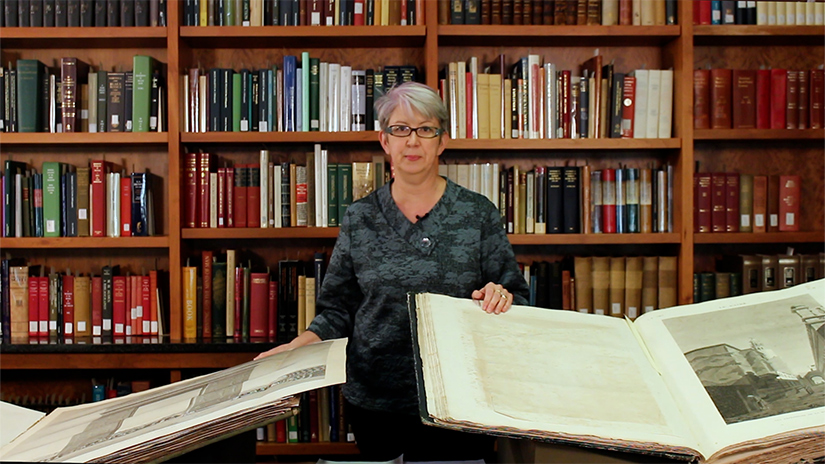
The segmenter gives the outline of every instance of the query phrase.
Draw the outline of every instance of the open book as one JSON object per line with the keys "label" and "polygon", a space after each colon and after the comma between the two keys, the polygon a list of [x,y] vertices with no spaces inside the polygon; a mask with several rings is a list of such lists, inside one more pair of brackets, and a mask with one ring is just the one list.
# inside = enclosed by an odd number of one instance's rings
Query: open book
{"label": "open book", "polygon": [[766,292],[661,310],[630,320],[517,305],[503,315],[486,314],[475,301],[430,294],[409,295],[409,303],[416,348],[422,419],[444,427],[617,450],[628,450],[717,463],[788,463],[825,457],[825,309],[825,279],[779,291]]}
{"label": "open book", "polygon": [[131,463],[160,462],[210,443],[293,415],[298,405],[298,393],[345,382],[346,338],[314,344],[198,377],[141,392],[99,402],[57,409],[45,416],[8,444],[0,448],[0,461],[31,462],[37,461]]}

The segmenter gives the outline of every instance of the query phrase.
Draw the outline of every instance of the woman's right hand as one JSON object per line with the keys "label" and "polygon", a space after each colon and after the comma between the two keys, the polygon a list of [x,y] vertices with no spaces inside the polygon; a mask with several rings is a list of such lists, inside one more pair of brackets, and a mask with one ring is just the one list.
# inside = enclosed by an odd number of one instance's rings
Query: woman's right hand
{"label": "woman's right hand", "polygon": [[306,331],[288,343],[280,345],[257,355],[254,360],[260,359],[303,346],[321,341],[321,338],[313,332],[309,331]]}

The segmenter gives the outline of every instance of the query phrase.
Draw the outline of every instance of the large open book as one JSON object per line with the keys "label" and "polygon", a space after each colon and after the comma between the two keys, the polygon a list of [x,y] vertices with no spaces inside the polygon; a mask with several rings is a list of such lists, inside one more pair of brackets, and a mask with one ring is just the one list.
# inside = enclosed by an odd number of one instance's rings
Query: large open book
{"label": "large open book", "polygon": [[422,419],[440,426],[510,436],[618,450],[627,450],[722,463],[773,463],[808,462],[825,457],[825,309],[825,280],[786,289],[655,311],[644,315],[632,322],[617,318],[521,306],[497,316],[484,313],[476,302],[431,294],[410,295],[409,304],[416,346]]}
{"label": "large open book", "polygon": [[54,410],[0,449],[0,461],[35,462],[36,461],[129,463],[160,462],[212,442],[293,415],[298,405],[298,393],[345,382],[346,338],[314,344],[198,377],[118,398]]}

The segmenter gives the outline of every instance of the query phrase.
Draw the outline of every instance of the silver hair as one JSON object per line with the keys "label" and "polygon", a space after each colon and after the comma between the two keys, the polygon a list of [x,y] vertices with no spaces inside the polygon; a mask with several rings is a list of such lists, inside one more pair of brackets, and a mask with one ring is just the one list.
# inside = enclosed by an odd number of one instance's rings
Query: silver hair
{"label": "silver hair", "polygon": [[405,82],[392,88],[375,102],[374,107],[377,115],[381,130],[385,130],[388,126],[391,114],[399,107],[410,112],[415,112],[427,119],[436,119],[441,129],[449,134],[449,112],[437,92],[429,86],[415,82]]}

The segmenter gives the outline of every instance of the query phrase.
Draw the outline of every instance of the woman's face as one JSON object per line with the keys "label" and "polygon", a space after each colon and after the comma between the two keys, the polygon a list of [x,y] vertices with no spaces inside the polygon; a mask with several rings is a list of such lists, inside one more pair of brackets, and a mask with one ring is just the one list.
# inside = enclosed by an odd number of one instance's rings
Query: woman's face
{"label": "woman's face", "polygon": [[[419,174],[429,171],[437,172],[438,158],[446,147],[448,135],[443,134],[434,138],[422,138],[414,131],[407,137],[399,137],[384,132],[380,132],[380,142],[386,153],[390,155],[391,162],[396,175],[402,175],[407,174],[412,175]],[[439,128],[440,126],[436,119],[427,119],[415,111],[409,112],[399,106],[391,115],[389,119],[389,126],[407,126],[411,128],[417,128],[425,126]]]}

